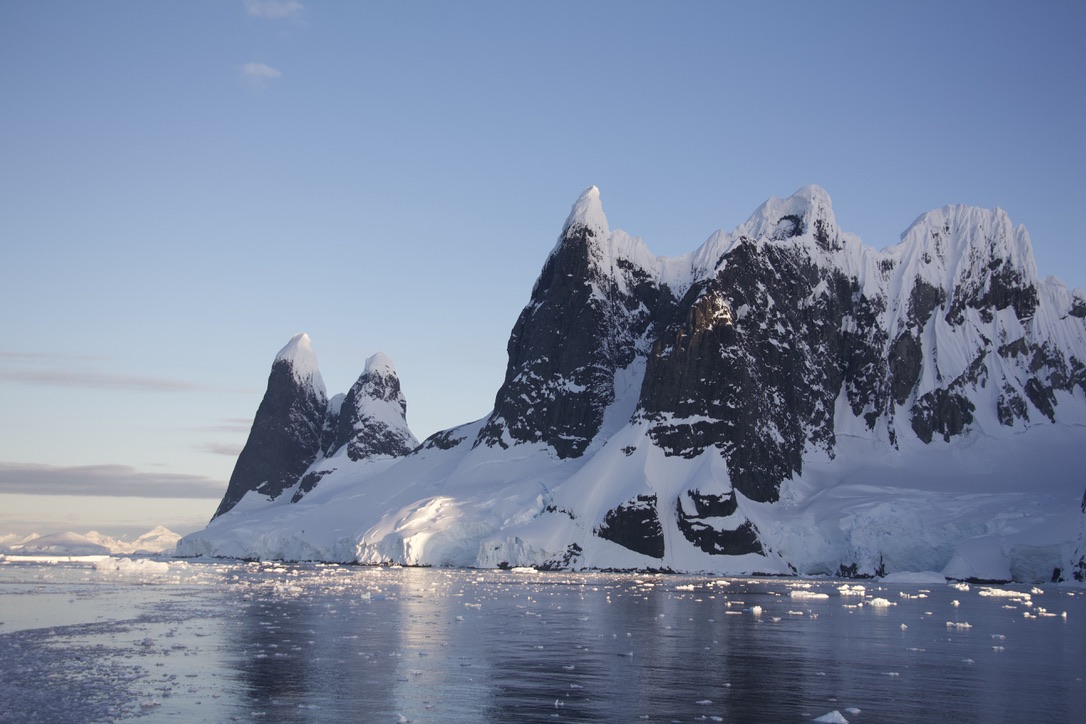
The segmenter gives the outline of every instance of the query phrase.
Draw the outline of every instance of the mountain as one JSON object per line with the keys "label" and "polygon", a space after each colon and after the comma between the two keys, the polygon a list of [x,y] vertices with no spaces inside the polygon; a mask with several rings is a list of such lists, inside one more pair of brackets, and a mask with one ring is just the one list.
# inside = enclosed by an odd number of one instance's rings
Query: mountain
{"label": "mountain", "polygon": [[224,496],[213,517],[217,517],[231,510],[250,490],[274,498],[296,483],[320,452],[326,417],[329,413],[327,394],[308,335],[298,334],[278,353],[273,363],[265,395],[257,411],[247,442],[239,456]]}
{"label": "mountain", "polygon": [[[982,557],[992,578],[1046,579],[1074,569],[1083,549],[1078,455],[1086,430],[1086,296],[1054,278],[1038,279],[1029,234],[1002,211],[950,206],[919,216],[896,245],[879,251],[839,228],[828,193],[810,185],[785,199],[770,199],[732,233],[716,232],[693,253],[676,258],[654,257],[640,239],[610,228],[595,186],[578,197],[509,337],[507,372],[488,417],[434,435],[417,448],[405,422],[406,406],[390,363],[374,359],[348,395],[326,403],[307,337],[299,336],[275,359],[268,389],[222,505],[208,528],[179,542],[181,554],[445,565],[870,575],[903,570],[966,571]],[[305,362],[294,362],[304,338]]]}
{"label": "mountain", "polygon": [[19,555],[49,555],[72,556],[107,555],[111,553],[110,548],[98,542],[87,536],[71,532],[66,532],[38,536],[11,548],[11,553]]}
{"label": "mountain", "polygon": [[342,455],[350,462],[403,457],[419,444],[406,423],[407,404],[391,360],[381,352],[366,360],[365,370],[346,395],[337,395],[329,400],[308,335],[300,332],[274,358],[264,397],[257,411],[249,436],[236,464],[223,499],[213,517],[217,518],[231,510],[250,492],[255,500],[275,500],[290,488],[290,501],[296,503],[333,469],[319,466],[326,458]]}
{"label": "mountain", "polygon": [[82,534],[70,532],[22,537],[12,534],[0,536],[0,552],[15,555],[60,555],[64,556],[117,554],[122,555],[138,554],[143,555],[173,552],[181,536],[160,525],[129,542],[93,531]]}

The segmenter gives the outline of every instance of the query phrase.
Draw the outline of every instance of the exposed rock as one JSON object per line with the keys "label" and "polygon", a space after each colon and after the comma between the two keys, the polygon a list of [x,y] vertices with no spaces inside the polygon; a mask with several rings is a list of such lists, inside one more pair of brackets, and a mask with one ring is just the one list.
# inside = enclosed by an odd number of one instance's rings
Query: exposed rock
{"label": "exposed rock", "polygon": [[346,395],[337,419],[331,445],[333,451],[346,447],[346,453],[352,461],[382,457],[400,457],[412,451],[419,444],[406,422],[407,402],[402,393],[399,379],[387,356],[378,353],[367,360],[365,370]]}
{"label": "exposed rock", "polygon": [[657,496],[653,495],[639,495],[634,499],[616,507],[607,512],[602,523],[592,532],[599,537],[608,540],[631,550],[655,558],[663,558],[665,551],[665,543],[663,531],[656,508]]}
{"label": "exposed rock", "polygon": [[632,363],[652,322],[652,310],[670,300],[666,288],[661,289],[640,267],[605,247],[609,240],[606,222],[598,208],[598,193],[593,187],[583,195],[535,284],[530,302],[519,316],[508,342],[508,362],[505,380],[497,394],[493,412],[475,444],[506,445],[505,434],[514,442],[547,443],[562,458],[580,456],[599,431],[605,409],[614,401],[614,373]]}
{"label": "exposed rock", "polygon": [[704,552],[716,555],[742,555],[752,553],[764,555],[757,533],[749,520],[744,520],[733,527],[722,527],[723,519],[730,518],[737,513],[737,504],[734,493],[727,495],[707,495],[694,490],[685,492],[686,497],[695,510],[688,513],[682,496],[676,500],[677,525],[684,537]]}
{"label": "exposed rock", "polygon": [[258,409],[247,441],[237,461],[226,492],[213,518],[228,512],[250,491],[274,500],[285,490],[295,485],[320,452],[321,437],[328,405],[326,394],[307,335],[301,334],[295,336],[279,354],[273,364],[264,397]]}

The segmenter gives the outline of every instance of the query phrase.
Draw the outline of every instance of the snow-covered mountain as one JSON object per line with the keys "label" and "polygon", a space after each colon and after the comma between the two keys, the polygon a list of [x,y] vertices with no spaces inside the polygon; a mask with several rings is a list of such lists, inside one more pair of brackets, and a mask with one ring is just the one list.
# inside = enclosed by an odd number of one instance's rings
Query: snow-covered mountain
{"label": "snow-covered mountain", "polygon": [[123,555],[142,554],[154,554],[172,552],[181,536],[163,526],[157,526],[153,529],[140,535],[131,541],[122,540],[94,531],[81,534],[73,532],[55,533],[44,535],[32,535],[21,538],[15,535],[0,536],[0,553],[19,555],[53,555],[70,556],[119,554]]}
{"label": "snow-covered mountain", "polygon": [[919,216],[895,246],[878,251],[839,229],[827,192],[810,185],[786,199],[770,199],[732,233],[716,232],[694,252],[677,258],[654,257],[640,239],[610,228],[594,186],[578,198],[509,338],[507,374],[487,418],[436,434],[418,447],[406,424],[406,405],[390,361],[378,354],[346,397],[327,398],[307,336],[297,335],[276,358],[265,397],[222,503],[209,527],[180,541],[180,554],[467,566],[519,566],[860,575],[906,570],[977,571],[962,577],[1038,579],[1081,566],[1084,480],[1077,450],[1086,439],[1086,296],[1054,278],[1038,279],[1028,234],[1002,211],[951,206]]}

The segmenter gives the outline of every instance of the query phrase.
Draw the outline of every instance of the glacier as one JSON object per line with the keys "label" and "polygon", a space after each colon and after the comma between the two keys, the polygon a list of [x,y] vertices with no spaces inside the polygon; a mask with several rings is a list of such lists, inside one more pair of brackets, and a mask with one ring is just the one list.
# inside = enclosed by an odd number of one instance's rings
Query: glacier
{"label": "glacier", "polygon": [[511,334],[506,377],[490,415],[417,442],[406,423],[407,405],[391,360],[378,352],[349,393],[328,399],[308,336],[298,334],[275,358],[266,395],[223,502],[207,527],[178,541],[178,555],[431,566],[675,571],[726,574],[879,576],[917,574],[986,581],[1082,580],[1086,573],[1086,504],[1080,451],[1086,433],[1086,295],[1036,271],[1029,234],[1000,211],[952,205],[919,216],[896,245],[878,251],[838,227],[828,192],[808,185],[786,199],[770,199],[730,234],[719,230],[688,256],[654,257],[641,239],[609,227],[596,186],[579,196]]}

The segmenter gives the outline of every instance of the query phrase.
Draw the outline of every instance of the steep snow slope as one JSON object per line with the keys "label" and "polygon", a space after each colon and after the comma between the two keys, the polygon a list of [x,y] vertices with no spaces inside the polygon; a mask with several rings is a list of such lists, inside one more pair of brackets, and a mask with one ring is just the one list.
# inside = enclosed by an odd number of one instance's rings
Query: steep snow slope
{"label": "steep snow slope", "polygon": [[[701,571],[866,575],[907,570],[987,571],[995,576],[1038,581],[1083,565],[1080,447],[1086,436],[1086,300],[1054,278],[1038,280],[1028,234],[1000,212],[952,206],[920,216],[895,246],[879,252],[839,229],[828,193],[809,185],[787,199],[770,199],[733,233],[715,232],[698,250],[679,258],[654,257],[641,240],[610,229],[595,186],[578,198],[510,336],[507,374],[489,417],[433,436],[413,450],[398,384],[375,383],[384,358],[373,358],[351,393],[324,406],[321,439],[301,472],[293,468],[280,489],[251,485],[238,505],[178,545],[182,554],[468,566],[520,565]],[[356,443],[391,430],[398,443],[390,447]],[[320,379],[314,360],[303,365],[310,380]]]}

